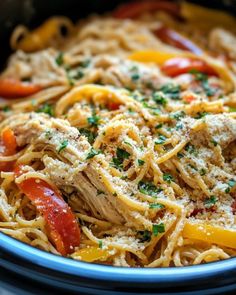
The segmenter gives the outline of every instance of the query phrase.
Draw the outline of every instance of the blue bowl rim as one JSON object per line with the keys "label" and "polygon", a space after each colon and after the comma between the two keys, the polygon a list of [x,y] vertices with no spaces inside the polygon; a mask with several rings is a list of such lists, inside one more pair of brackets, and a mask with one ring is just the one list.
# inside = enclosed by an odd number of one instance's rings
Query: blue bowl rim
{"label": "blue bowl rim", "polygon": [[221,276],[236,270],[236,258],[232,258],[220,261],[199,265],[180,267],[156,268],[128,268],[104,265],[82,262],[52,254],[41,250],[24,243],[2,233],[0,233],[0,248],[8,253],[19,257],[35,265],[69,275],[82,277],[86,279],[92,279],[100,281],[112,282],[116,281],[117,282],[132,283],[130,282],[148,283],[150,284],[160,282],[171,283],[173,284],[183,280],[186,282],[194,280],[209,279]]}

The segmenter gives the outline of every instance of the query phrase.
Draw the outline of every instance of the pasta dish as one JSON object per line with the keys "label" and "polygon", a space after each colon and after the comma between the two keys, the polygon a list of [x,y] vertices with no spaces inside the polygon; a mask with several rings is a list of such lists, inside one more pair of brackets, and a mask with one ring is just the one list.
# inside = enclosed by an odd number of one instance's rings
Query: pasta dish
{"label": "pasta dish", "polygon": [[83,261],[126,267],[160,267],[193,265],[230,258],[236,255],[236,82],[236,21],[234,17],[221,11],[213,10],[184,2],[179,4],[173,2],[148,0],[123,4],[114,11],[103,15],[92,15],[75,24],[66,17],[58,16],[52,17],[33,30],[20,25],[13,31],[10,42],[13,52],[0,76],[0,165],[1,177],[0,200],[0,231],[30,245],[52,253]]}

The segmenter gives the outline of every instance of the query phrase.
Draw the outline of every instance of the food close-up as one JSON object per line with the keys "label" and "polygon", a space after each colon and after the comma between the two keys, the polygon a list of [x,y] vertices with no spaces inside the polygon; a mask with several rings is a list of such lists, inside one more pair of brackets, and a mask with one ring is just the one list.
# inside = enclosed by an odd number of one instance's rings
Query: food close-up
{"label": "food close-up", "polygon": [[1,177],[0,200],[0,232],[39,249],[75,260],[114,266],[142,268],[180,267],[207,263],[232,258],[236,253],[236,51],[236,18],[225,12],[208,8],[185,2],[153,1],[141,1],[122,4],[113,11],[99,15],[94,13],[74,23],[65,16],[52,16],[33,29],[19,24],[14,28],[9,41],[12,51],[0,75],[0,165]]}

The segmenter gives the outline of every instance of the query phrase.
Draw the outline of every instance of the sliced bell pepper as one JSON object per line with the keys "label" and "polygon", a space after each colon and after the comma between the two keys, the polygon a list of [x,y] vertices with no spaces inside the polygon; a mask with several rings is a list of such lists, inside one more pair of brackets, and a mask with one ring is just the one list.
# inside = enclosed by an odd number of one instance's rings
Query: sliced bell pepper
{"label": "sliced bell pepper", "polygon": [[175,31],[171,29],[164,26],[161,26],[161,27],[155,30],[154,29],[154,34],[162,41],[177,48],[184,50],[189,51],[197,55],[199,55],[203,54],[203,53],[202,49],[198,47],[198,46],[188,39],[181,35]]}
{"label": "sliced bell pepper", "polygon": [[[6,128],[8,129],[4,129],[1,135],[0,142],[0,155],[3,156],[10,156],[15,154],[17,149],[17,145],[15,136],[13,132],[10,128]],[[15,162],[11,162],[7,161],[9,162],[0,162],[0,171],[11,171],[13,167],[14,163]]]}
{"label": "sliced bell pepper", "polygon": [[222,227],[214,226],[201,222],[203,223],[193,223],[189,221],[188,220],[186,224],[185,225],[182,233],[185,238],[194,239],[202,241],[216,244],[236,249],[236,231],[234,230],[227,229]]}
{"label": "sliced bell pepper", "polygon": [[0,97],[7,98],[19,98],[28,96],[36,93],[42,89],[42,87],[41,86],[26,82],[23,82],[15,79],[9,78],[3,78],[5,79],[0,79]]}
{"label": "sliced bell pepper", "polygon": [[176,57],[166,61],[162,66],[161,69],[167,76],[173,77],[186,73],[190,72],[192,70],[196,70],[202,73],[209,75],[213,75],[217,76],[218,75],[214,69],[203,60],[191,58],[183,57]]}
{"label": "sliced bell pepper", "polygon": [[[45,181],[38,178],[28,178],[17,184],[19,188],[32,202],[35,206],[38,211],[44,216],[46,223],[46,227],[49,233],[49,235],[58,252],[65,256],[74,252],[75,247],[79,246],[80,242],[80,229],[75,217],[67,203],[65,202],[60,193]],[[25,173],[23,166],[19,166],[14,169],[15,176],[18,177]]]}
{"label": "sliced bell pepper", "polygon": [[72,22],[67,18],[65,17],[52,17],[45,21],[42,25],[31,32],[30,32],[23,37],[23,39],[18,42],[15,47],[22,50],[26,52],[31,52],[39,50],[44,48],[47,47],[55,36],[60,34],[60,28],[65,27],[68,31],[72,31],[73,26]]}
{"label": "sliced bell pepper", "polygon": [[175,17],[179,18],[180,16],[180,7],[177,3],[169,2],[171,1],[159,0],[144,0],[142,1],[136,1],[121,5],[120,7],[113,12],[113,16],[116,18],[124,19],[125,18],[134,18],[138,17],[143,13],[152,11],[150,12],[161,10],[159,11],[164,11]]}
{"label": "sliced bell pepper", "polygon": [[104,249],[99,248],[94,246],[90,246],[92,247],[80,249],[72,254],[72,256],[74,259],[78,259],[87,262],[93,262],[99,260],[106,260],[110,255],[108,251]]}

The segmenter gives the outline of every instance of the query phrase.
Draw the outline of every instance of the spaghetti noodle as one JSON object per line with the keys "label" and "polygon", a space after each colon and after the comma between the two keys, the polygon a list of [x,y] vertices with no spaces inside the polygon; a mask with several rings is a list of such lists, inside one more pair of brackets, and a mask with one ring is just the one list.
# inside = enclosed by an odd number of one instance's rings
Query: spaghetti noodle
{"label": "spaghetti noodle", "polygon": [[[103,16],[93,16],[74,25],[65,17],[53,17],[32,32],[19,26],[12,35],[11,44],[16,51],[10,58],[7,67],[0,76],[1,116],[0,164],[1,176],[0,201],[0,231],[35,247],[57,254],[84,261],[131,267],[159,267],[191,265],[230,258],[236,254],[236,226],[235,222],[236,202],[236,133],[235,66],[236,58],[234,44],[236,40],[233,30],[236,22],[234,18],[221,12],[208,10],[191,4],[176,5],[167,1],[143,1],[124,5],[117,9],[115,13]],[[63,28],[67,32],[66,36],[59,35]]]}

